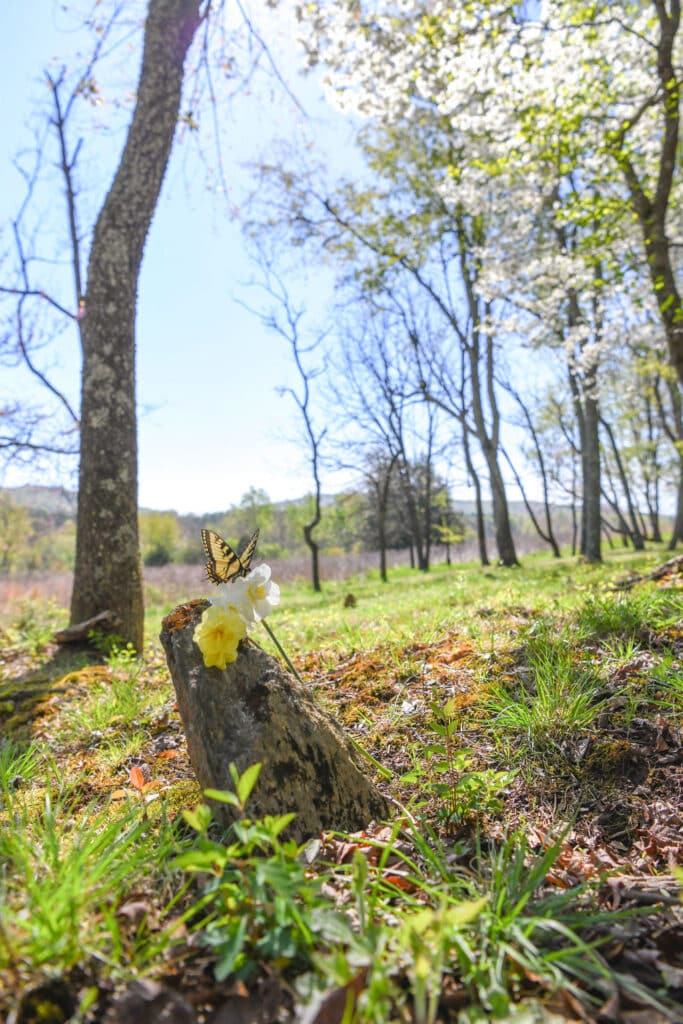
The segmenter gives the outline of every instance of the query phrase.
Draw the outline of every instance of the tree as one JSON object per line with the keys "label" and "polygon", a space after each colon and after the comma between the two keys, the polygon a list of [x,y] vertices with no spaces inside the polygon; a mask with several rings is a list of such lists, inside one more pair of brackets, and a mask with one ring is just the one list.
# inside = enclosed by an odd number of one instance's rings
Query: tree
{"label": "tree", "polygon": [[[431,503],[428,496],[433,478],[437,424],[434,408],[425,408],[418,390],[411,382],[410,373],[413,363],[412,346],[395,314],[378,303],[378,296],[360,296],[341,322],[337,358],[330,363],[331,390],[344,434],[351,439],[339,447],[359,453],[365,476],[375,496],[378,514],[377,530],[380,550],[380,573],[386,573],[386,563],[382,553],[386,544],[386,520],[391,482],[400,487],[404,532],[420,570],[428,571],[429,561]],[[422,464],[428,468],[425,474],[417,470]]]}
{"label": "tree", "polygon": [[370,506],[371,510],[370,521],[376,523],[376,536],[380,562],[379,568],[381,582],[388,583],[387,560],[387,522],[389,495],[389,490],[397,458],[395,454],[387,453],[383,448],[378,446],[374,451],[370,450],[367,454],[366,463],[363,469],[364,480],[370,496]]}
{"label": "tree", "polygon": [[142,557],[145,565],[164,565],[173,561],[180,544],[180,528],[177,516],[172,512],[159,512],[147,511],[141,513],[139,519],[139,527],[142,546]]}
{"label": "tree", "polygon": [[74,624],[107,609],[118,617],[120,636],[141,651],[143,640],[143,600],[138,537],[137,494],[137,423],[135,401],[135,324],[138,281],[145,241],[159,196],[179,116],[185,57],[200,22],[200,0],[150,0],[145,28],[144,48],[135,109],[122,156],[109,192],[97,218],[90,253],[80,328],[83,357],[81,385],[81,421],[76,560],[70,619]]}
{"label": "tree", "polygon": [[0,493],[0,573],[9,573],[24,562],[28,553],[31,533],[30,517],[27,509],[13,502],[9,496]]}
{"label": "tree", "polygon": [[[17,282],[0,290],[17,298],[15,320],[20,354],[26,368],[43,384],[67,418],[67,430],[80,429],[76,558],[71,608],[72,624],[109,610],[119,635],[140,650],[143,639],[143,607],[138,532],[137,483],[137,422],[135,398],[135,322],[138,279],[145,241],[159,195],[179,117],[186,54],[200,23],[200,0],[148,0],[142,57],[134,110],[116,173],[90,233],[79,221],[77,160],[84,140],[71,141],[74,129],[80,129],[76,112],[77,100],[96,103],[100,89],[94,72],[106,53],[116,52],[115,25],[122,19],[123,5],[118,2],[96,13],[91,23],[97,38],[91,59],[74,74],[47,75],[52,107],[48,135],[54,139],[56,161],[63,185],[73,291],[73,308],[32,281],[36,261],[25,247],[31,232],[24,222],[45,162],[49,160],[44,136],[39,137],[33,166],[23,172],[27,183],[26,198],[12,227],[19,275]],[[39,368],[31,350],[39,345],[40,311],[53,310],[77,326],[82,358],[80,410],[77,414],[68,399]],[[68,451],[61,439],[46,446],[39,433],[40,418],[23,415],[23,450]],[[39,221],[36,232],[47,249],[44,224]],[[42,340],[57,333],[47,325]],[[84,252],[89,239],[89,251],[86,274]],[[121,29],[130,39],[130,24]],[[61,279],[56,271],[57,291]]]}
{"label": "tree", "polygon": [[314,486],[313,495],[313,510],[311,518],[303,527],[304,538],[311,554],[311,578],[314,591],[321,592],[319,556],[319,545],[313,535],[322,518],[321,503],[321,446],[328,428],[318,430],[314,423],[311,390],[311,382],[322,372],[320,368],[312,369],[305,365],[305,357],[318,348],[324,338],[324,333],[319,333],[309,345],[303,344],[300,325],[305,309],[295,305],[285,282],[275,268],[272,260],[262,249],[258,249],[257,261],[262,275],[261,287],[271,305],[264,309],[255,309],[244,303],[245,307],[257,315],[266,327],[282,337],[289,344],[300,381],[300,388],[283,387],[279,390],[281,395],[289,395],[295,403],[302,417],[304,439],[308,452]]}
{"label": "tree", "polygon": [[237,533],[246,540],[250,537],[257,525],[261,532],[260,542],[265,541],[274,521],[274,509],[267,492],[260,488],[252,487],[244,493],[237,507],[232,509],[231,519],[233,532]]}
{"label": "tree", "polygon": [[[669,544],[669,549],[674,550],[678,542],[683,540],[683,401],[678,383],[671,374],[665,378],[664,383],[656,379],[654,387],[655,396],[663,429],[672,445],[676,454],[678,476],[676,510],[673,528]],[[665,409],[667,391],[671,410],[670,415]]]}

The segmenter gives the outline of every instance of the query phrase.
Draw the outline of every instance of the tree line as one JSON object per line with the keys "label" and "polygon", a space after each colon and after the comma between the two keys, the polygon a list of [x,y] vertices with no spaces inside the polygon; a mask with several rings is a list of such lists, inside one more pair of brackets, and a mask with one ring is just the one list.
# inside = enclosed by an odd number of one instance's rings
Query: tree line
{"label": "tree line", "polygon": [[[306,551],[304,527],[310,518],[315,501],[313,494],[288,502],[273,503],[264,490],[251,488],[238,503],[226,511],[208,515],[180,515],[173,511],[140,510],[138,518],[142,561],[145,566],[164,566],[172,563],[198,565],[206,559],[200,541],[200,529],[208,525],[239,547],[248,537],[257,523],[260,529],[259,556],[268,559],[296,556]],[[56,512],[40,506],[23,504],[13,498],[12,490],[0,491],[0,574],[40,571],[74,570],[76,525],[74,516],[62,511]],[[378,551],[379,541],[375,495],[370,488],[365,491],[349,491],[322,497],[323,513],[317,538],[322,552],[327,555]],[[457,547],[469,533],[469,517],[455,506],[445,481],[437,476],[431,480],[429,503],[424,489],[419,497],[419,513],[423,533],[429,536],[430,547]],[[414,543],[405,515],[405,500],[398,487],[392,487],[385,518],[384,551],[409,549],[415,562]],[[424,467],[416,467],[417,474],[424,473]]]}

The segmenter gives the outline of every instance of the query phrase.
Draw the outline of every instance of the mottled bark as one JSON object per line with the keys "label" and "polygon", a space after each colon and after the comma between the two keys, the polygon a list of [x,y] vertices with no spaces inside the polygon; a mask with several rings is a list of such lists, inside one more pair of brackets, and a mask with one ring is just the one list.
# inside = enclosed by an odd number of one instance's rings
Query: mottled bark
{"label": "mottled bark", "polygon": [[[460,248],[461,268],[472,325],[471,341],[464,346],[469,363],[472,411],[476,435],[488,467],[496,543],[500,565],[511,567],[519,565],[513,538],[504,480],[500,467],[498,455],[500,439],[500,414],[497,402],[494,374],[494,339],[488,334],[481,336],[480,325],[488,318],[490,311],[489,305],[483,302],[478,293],[478,262],[469,254],[463,217],[461,213],[458,217],[458,232]],[[490,427],[487,423],[484,408],[485,395],[488,402]],[[483,363],[483,381],[479,363]],[[477,237],[476,242],[484,240]]]}
{"label": "mottled bark", "polygon": [[601,514],[600,501],[601,495],[599,429],[599,413],[597,401],[590,395],[586,395],[582,404],[582,416],[580,422],[582,479],[581,555],[587,562],[598,562],[602,561],[601,546]]}
{"label": "mottled bark", "polygon": [[679,169],[680,125],[680,84],[676,56],[677,37],[681,23],[681,8],[679,0],[666,4],[661,0],[655,0],[653,5],[659,24],[659,37],[656,43],[658,88],[655,92],[663,127],[658,139],[657,170],[649,183],[632,157],[632,141],[629,134],[642,116],[652,108],[652,102],[643,103],[635,116],[628,118],[615,138],[614,157],[623,174],[641,231],[652,285],[667,343],[670,362],[677,375],[679,384],[683,386],[683,304],[675,270],[674,230],[670,228],[670,202],[672,189]]}
{"label": "mottled bark", "polygon": [[[229,768],[233,762],[240,773],[255,762],[262,765],[259,779],[250,799],[248,813],[252,817],[293,812],[297,815],[287,833],[299,841],[329,829],[355,831],[389,815],[389,804],[364,773],[358,752],[338,724],[320,709],[304,686],[250,639],[240,644],[237,659],[223,671],[206,667],[192,636],[205,604],[198,601],[178,608],[164,620],[161,635],[184,726],[191,763],[202,788],[233,789]],[[223,824],[230,824],[233,812],[227,805],[218,803],[214,810]]]}
{"label": "mottled bark", "polygon": [[674,550],[678,542],[683,540],[683,459],[681,459],[679,465],[679,475],[677,493],[676,511],[672,531],[668,546],[668,550]]}
{"label": "mottled bark", "polygon": [[481,483],[471,458],[467,426],[463,419],[463,449],[468,473],[475,492],[475,512],[477,528],[477,538],[480,562],[482,566],[488,566],[490,563],[487,551],[485,523],[483,505]]}
{"label": "mottled bark", "polygon": [[135,110],[118,170],[96,223],[90,255],[81,336],[83,359],[81,401],[81,434],[76,561],[70,620],[75,623],[108,609],[121,622],[121,637],[141,650],[143,639],[143,604],[137,521],[137,436],[135,378],[135,328],[137,288],[145,240],[155,210],[172,145],[180,106],[185,56],[199,23],[199,0],[150,0],[145,30],[143,59]]}
{"label": "mottled bark", "polygon": [[[587,562],[602,562],[601,543],[602,516],[601,511],[601,468],[599,434],[599,405],[597,395],[597,362],[590,365],[582,375],[577,368],[580,360],[569,359],[568,375],[573,407],[578,427],[581,467],[582,503],[580,545],[580,553]],[[576,327],[582,320],[577,294],[574,288],[568,288],[569,307],[568,314],[568,325],[570,329]],[[561,243],[566,246],[566,239],[563,231],[557,231]]]}

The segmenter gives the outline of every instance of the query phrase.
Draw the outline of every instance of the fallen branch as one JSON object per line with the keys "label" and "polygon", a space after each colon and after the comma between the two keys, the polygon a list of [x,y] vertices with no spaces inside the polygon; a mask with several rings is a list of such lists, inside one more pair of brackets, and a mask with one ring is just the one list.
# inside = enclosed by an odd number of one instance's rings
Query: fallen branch
{"label": "fallen branch", "polygon": [[683,576],[683,555],[678,555],[659,566],[647,574],[633,576],[613,584],[609,589],[613,591],[617,591],[629,589],[638,584],[644,582],[657,580],[669,575],[680,574]]}

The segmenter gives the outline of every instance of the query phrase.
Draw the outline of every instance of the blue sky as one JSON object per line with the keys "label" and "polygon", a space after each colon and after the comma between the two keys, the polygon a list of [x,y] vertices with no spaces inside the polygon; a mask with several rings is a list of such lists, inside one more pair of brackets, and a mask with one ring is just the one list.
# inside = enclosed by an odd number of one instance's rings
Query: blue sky
{"label": "blue sky", "polygon": [[[198,512],[221,510],[237,502],[250,486],[262,488],[275,500],[299,497],[311,487],[305,449],[298,440],[299,420],[291,398],[277,396],[276,387],[297,385],[297,378],[286,342],[266,331],[238,300],[255,304],[255,294],[244,285],[255,275],[238,223],[230,219],[224,204],[205,189],[203,172],[176,145],[147,244],[140,283],[138,314],[139,500],[142,507]],[[0,17],[2,36],[0,128],[0,214],[4,222],[13,217],[22,197],[22,182],[12,163],[15,153],[31,144],[33,117],[43,90],[42,73],[51,60],[71,52],[78,37],[69,27],[75,23],[47,0],[4,3]],[[275,133],[294,135],[296,114],[283,92],[271,82],[234,98],[229,110],[231,143],[223,154],[234,201],[250,186],[252,175],[242,164],[268,152],[268,143]],[[291,23],[270,13],[266,35],[284,73],[316,118],[315,131],[334,148],[335,133],[346,130],[319,100],[315,84],[298,79]],[[78,393],[79,353],[75,335],[61,337],[57,346],[40,354],[42,364],[75,400]],[[75,484],[75,476],[64,467],[59,478],[35,471],[11,469],[0,475],[0,483],[10,487],[24,482]],[[317,303],[326,296],[325,278],[307,283],[303,276],[294,285],[308,303],[307,287]],[[4,370],[4,393],[26,387],[17,375]],[[323,481],[326,491],[335,490],[345,481],[329,476]],[[252,4],[252,11],[266,10],[260,2]],[[112,152],[110,177],[117,162]]]}

